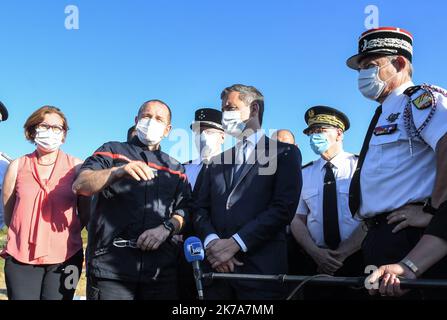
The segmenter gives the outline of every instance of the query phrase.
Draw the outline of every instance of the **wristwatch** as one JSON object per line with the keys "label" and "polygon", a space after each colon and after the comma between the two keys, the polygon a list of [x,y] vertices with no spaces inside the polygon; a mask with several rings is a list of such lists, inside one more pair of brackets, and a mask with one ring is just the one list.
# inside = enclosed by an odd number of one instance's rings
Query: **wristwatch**
{"label": "wristwatch", "polygon": [[431,198],[427,198],[424,204],[423,208],[423,212],[428,213],[432,215],[435,215],[437,211],[437,209],[433,207],[432,206],[431,202]]}
{"label": "wristwatch", "polygon": [[400,262],[408,268],[409,268],[416,276],[419,270],[418,268],[411,260],[407,259],[404,259]]}
{"label": "wristwatch", "polygon": [[163,226],[170,232],[169,235],[170,237],[175,231],[175,227],[173,223],[169,220],[165,220],[163,223]]}

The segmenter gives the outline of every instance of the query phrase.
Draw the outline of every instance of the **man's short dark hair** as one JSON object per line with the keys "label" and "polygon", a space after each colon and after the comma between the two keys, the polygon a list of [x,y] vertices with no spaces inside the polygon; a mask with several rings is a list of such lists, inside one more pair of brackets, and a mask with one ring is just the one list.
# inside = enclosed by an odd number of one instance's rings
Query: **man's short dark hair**
{"label": "man's short dark hair", "polygon": [[168,105],[168,104],[161,100],[157,99],[151,99],[153,100],[149,100],[143,103],[139,109],[138,114],[138,118],[140,118],[140,116],[147,104],[154,102],[160,103],[166,107],[168,111],[169,123],[170,125],[172,118],[172,113],[170,108]]}
{"label": "man's short dark hair", "polygon": [[221,100],[225,100],[229,94],[229,93],[234,92],[238,92],[240,100],[242,100],[245,104],[250,106],[256,103],[259,108],[259,121],[261,126],[262,124],[264,109],[264,98],[261,92],[253,86],[249,86],[241,84],[236,84],[231,86],[224,89],[221,94]]}

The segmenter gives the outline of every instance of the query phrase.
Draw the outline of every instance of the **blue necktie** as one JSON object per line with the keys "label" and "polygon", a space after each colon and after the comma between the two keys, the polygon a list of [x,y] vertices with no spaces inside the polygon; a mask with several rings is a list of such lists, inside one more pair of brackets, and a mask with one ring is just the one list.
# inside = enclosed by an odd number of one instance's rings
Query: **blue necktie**
{"label": "blue necktie", "polygon": [[235,151],[238,153],[236,159],[235,163],[233,167],[233,186],[238,182],[241,174],[242,173],[246,163],[246,157],[248,142],[246,138],[244,136],[241,146]]}

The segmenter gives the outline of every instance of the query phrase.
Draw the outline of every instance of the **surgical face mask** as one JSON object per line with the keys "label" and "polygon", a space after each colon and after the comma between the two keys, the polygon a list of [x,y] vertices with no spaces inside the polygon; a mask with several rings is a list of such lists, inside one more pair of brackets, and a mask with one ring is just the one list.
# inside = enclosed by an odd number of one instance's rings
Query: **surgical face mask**
{"label": "surgical face mask", "polygon": [[222,125],[226,133],[234,137],[237,137],[241,135],[241,134],[244,130],[246,126],[245,122],[241,120],[241,112],[239,111],[224,111],[222,117]]}
{"label": "surgical face mask", "polygon": [[61,146],[63,142],[62,141],[64,136],[63,132],[58,133],[54,133],[53,130],[49,129],[44,130],[38,129],[36,129],[36,134],[34,140],[38,148],[46,152],[51,152],[55,151]]}
{"label": "surgical face mask", "polygon": [[384,81],[380,79],[379,72],[381,69],[386,67],[392,63],[390,62],[382,67],[376,66],[366,69],[362,69],[359,71],[358,84],[359,91],[367,98],[374,100],[378,99],[384,90],[388,81],[395,75],[389,78],[388,80]]}
{"label": "surgical face mask", "polygon": [[323,133],[316,133],[310,135],[310,145],[313,151],[318,155],[320,155],[327,151],[330,147],[330,144],[325,134]]}
{"label": "surgical face mask", "polygon": [[206,130],[199,134],[195,134],[195,141],[196,147],[199,153],[200,153],[201,159],[208,159],[216,155],[221,152],[221,145],[219,139],[221,138],[220,133],[207,131]]}
{"label": "surgical face mask", "polygon": [[154,119],[147,118],[143,118],[138,121],[136,129],[137,129],[137,135],[140,141],[145,145],[150,146],[157,145],[162,140],[166,126],[161,122]]}

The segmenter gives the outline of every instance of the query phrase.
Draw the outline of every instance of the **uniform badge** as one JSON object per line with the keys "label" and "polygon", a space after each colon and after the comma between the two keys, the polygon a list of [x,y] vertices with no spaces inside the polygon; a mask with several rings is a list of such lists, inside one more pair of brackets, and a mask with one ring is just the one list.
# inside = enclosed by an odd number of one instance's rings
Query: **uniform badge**
{"label": "uniform badge", "polygon": [[401,113],[393,113],[389,115],[388,118],[386,118],[387,121],[391,123],[396,121],[399,117]]}
{"label": "uniform badge", "polygon": [[425,92],[417,98],[412,101],[414,105],[417,109],[422,110],[426,109],[432,106],[433,102],[433,99],[430,93],[426,92]]}
{"label": "uniform badge", "polygon": [[313,109],[312,109],[308,111],[308,116],[309,118],[313,118],[315,115],[315,113]]}
{"label": "uniform badge", "polygon": [[376,127],[374,130],[374,135],[378,136],[383,135],[390,134],[396,131],[397,129],[397,124],[389,124],[391,125],[387,125]]}

